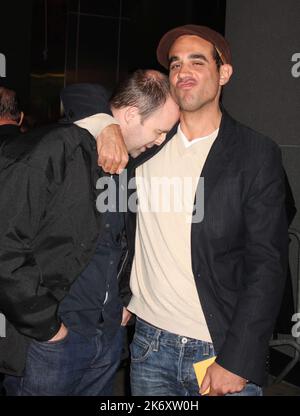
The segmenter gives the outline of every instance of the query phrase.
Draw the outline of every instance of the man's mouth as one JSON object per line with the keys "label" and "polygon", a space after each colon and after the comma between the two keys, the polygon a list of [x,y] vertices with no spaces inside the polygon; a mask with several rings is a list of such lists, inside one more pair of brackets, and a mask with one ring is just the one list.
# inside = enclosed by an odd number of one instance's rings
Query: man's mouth
{"label": "man's mouth", "polygon": [[193,80],[187,80],[183,81],[179,81],[177,84],[177,88],[187,90],[185,89],[189,89],[196,85],[196,82]]}

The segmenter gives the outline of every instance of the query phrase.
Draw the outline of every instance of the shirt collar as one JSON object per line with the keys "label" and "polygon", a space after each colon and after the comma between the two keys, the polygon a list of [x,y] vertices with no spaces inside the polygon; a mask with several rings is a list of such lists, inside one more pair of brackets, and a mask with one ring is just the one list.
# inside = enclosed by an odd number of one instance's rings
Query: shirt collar
{"label": "shirt collar", "polygon": [[216,138],[218,134],[219,130],[219,128],[217,129],[209,135],[193,139],[194,140],[188,140],[188,139],[184,134],[181,129],[180,124],[178,126],[177,133],[183,144],[185,148],[188,148],[201,141],[210,140],[208,139]]}

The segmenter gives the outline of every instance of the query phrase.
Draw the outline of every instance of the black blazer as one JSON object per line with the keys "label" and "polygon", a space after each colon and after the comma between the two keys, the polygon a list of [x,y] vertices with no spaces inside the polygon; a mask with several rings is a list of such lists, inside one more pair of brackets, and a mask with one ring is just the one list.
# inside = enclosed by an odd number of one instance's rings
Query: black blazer
{"label": "black blazer", "polygon": [[[277,145],[271,140],[233,120],[224,110],[218,136],[211,149],[201,175],[204,179],[204,218],[202,222],[192,224],[191,236],[192,264],[197,290],[217,355],[217,362],[224,368],[261,386],[264,381],[268,344],[279,309],[286,275],[288,239],[285,205],[285,190],[283,170],[280,151]],[[132,259],[133,253],[135,226],[135,215],[131,213],[127,215],[127,230]],[[152,149],[147,154],[143,154],[133,163],[142,164],[160,149]],[[165,143],[173,137],[176,127],[169,134]]]}

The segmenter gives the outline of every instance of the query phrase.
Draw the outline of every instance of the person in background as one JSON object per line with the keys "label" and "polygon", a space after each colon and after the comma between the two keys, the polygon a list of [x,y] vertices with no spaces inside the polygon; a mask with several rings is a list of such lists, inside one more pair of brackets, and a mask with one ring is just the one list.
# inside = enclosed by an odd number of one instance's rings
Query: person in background
{"label": "person in background", "polygon": [[8,89],[4,87],[0,87],[0,145],[5,141],[17,136],[21,133],[21,127],[24,116],[24,113],[20,110],[19,105],[18,99],[15,91]]}
{"label": "person in background", "polygon": [[[0,87],[0,145],[6,141],[11,139],[17,136],[21,133],[20,126],[21,126],[24,114],[20,111],[17,97],[15,91],[9,89],[4,87]],[[3,381],[4,375],[0,373],[0,395],[3,394]]]}

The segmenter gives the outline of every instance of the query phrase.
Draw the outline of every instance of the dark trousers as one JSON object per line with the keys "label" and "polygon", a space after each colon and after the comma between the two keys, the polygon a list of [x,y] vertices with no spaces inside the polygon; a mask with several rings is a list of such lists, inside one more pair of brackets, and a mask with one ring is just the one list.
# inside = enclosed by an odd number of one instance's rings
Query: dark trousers
{"label": "dark trousers", "polygon": [[124,327],[120,327],[112,340],[107,342],[102,335],[87,337],[70,330],[65,339],[55,342],[41,342],[33,341],[29,347],[24,376],[20,377],[6,376],[4,382],[7,395],[12,396],[104,396],[113,394],[113,384],[115,375],[120,363],[124,337]]}

